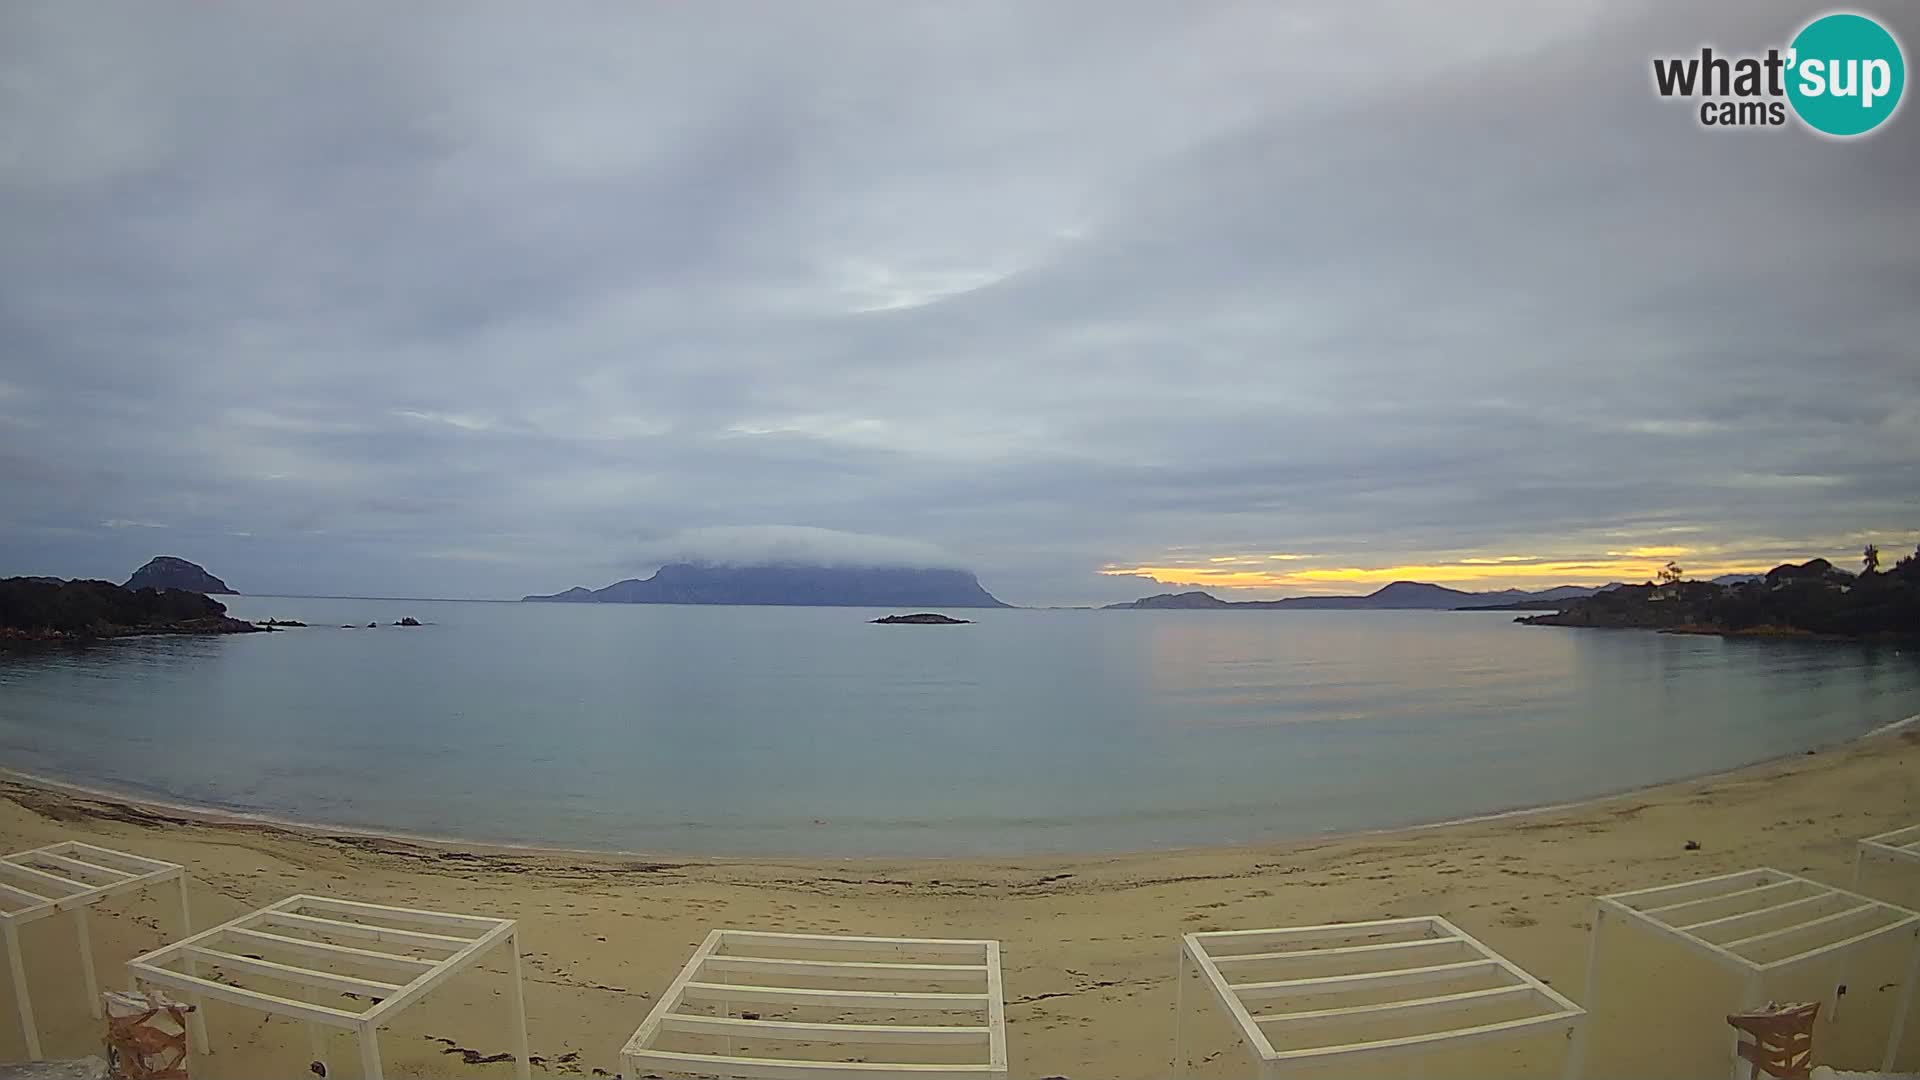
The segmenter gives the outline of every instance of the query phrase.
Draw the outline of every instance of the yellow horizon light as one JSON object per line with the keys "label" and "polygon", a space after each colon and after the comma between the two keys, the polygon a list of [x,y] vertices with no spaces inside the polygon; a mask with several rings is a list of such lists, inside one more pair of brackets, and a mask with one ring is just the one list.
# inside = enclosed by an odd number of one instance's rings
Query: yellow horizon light
{"label": "yellow horizon light", "polygon": [[[1448,563],[1404,564],[1381,567],[1334,567],[1276,571],[1166,565],[1101,568],[1101,575],[1141,577],[1163,585],[1251,589],[1310,588],[1338,584],[1384,584],[1405,579],[1439,584],[1477,584],[1490,589],[1547,579],[1557,584],[1601,584],[1610,581],[1649,581],[1663,565],[1657,556],[1648,558],[1610,558],[1543,560],[1533,562],[1469,560]],[[1695,566],[1692,573],[1705,577],[1734,573],[1762,573],[1769,567],[1740,561]]]}

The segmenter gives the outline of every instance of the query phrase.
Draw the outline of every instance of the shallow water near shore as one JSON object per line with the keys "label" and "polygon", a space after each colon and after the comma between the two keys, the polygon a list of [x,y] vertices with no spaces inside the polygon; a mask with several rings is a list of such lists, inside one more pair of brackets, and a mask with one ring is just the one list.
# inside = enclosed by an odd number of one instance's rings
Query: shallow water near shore
{"label": "shallow water near shore", "polygon": [[[873,626],[859,609],[512,604],[226,597],[238,617],[299,619],[312,627],[256,636],[134,639],[81,650],[0,655],[0,765],[138,795],[297,820],[493,842],[694,854],[935,855],[1100,851],[1223,844],[1444,820],[1576,799],[1731,767],[1852,737],[1920,711],[1920,654],[1904,645],[1753,640],[1514,626],[1508,613],[967,611],[971,626]],[[388,626],[407,614],[429,626]]]}

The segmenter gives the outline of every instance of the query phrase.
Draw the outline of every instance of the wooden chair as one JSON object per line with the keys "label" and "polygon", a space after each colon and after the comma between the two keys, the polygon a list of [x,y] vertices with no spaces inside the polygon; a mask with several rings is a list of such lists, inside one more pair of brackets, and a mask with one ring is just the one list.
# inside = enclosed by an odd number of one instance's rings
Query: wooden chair
{"label": "wooden chair", "polygon": [[1810,1076],[1812,1035],[1820,1004],[1796,1003],[1770,1006],[1753,1012],[1729,1015],[1726,1021],[1739,1032],[1752,1037],[1752,1041],[1740,1040],[1737,1047],[1737,1055],[1751,1063],[1750,1077],[1757,1080],[1761,1073],[1783,1080],[1806,1080]]}
{"label": "wooden chair", "polygon": [[170,1001],[162,996],[110,991],[104,995],[108,1025],[107,1045],[110,1075],[121,1080],[188,1080],[188,1017],[197,1006]]}

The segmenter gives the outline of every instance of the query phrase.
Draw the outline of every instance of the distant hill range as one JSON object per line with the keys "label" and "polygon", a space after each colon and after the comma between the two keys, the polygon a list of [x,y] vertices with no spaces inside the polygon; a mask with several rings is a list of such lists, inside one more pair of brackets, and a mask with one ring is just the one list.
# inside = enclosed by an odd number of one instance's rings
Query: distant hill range
{"label": "distant hill range", "polygon": [[645,579],[627,579],[597,590],[576,587],[557,594],[524,596],[527,602],[946,608],[999,608],[1010,607],[987,592],[972,572],[955,569],[835,566],[790,563],[738,566],[697,563],[670,563]]}
{"label": "distant hill range", "polygon": [[1132,601],[1107,605],[1105,610],[1199,610],[1222,609],[1251,610],[1278,609],[1309,610],[1449,610],[1480,607],[1497,609],[1514,604],[1540,604],[1551,606],[1560,601],[1590,596],[1610,586],[1562,586],[1536,591],[1511,589],[1489,592],[1469,592],[1421,582],[1396,581],[1364,596],[1313,596],[1251,601],[1224,601],[1204,591],[1154,595]]}
{"label": "distant hill range", "polygon": [[154,558],[134,572],[125,584],[126,588],[178,589],[208,595],[237,595],[236,591],[198,565],[187,560],[170,556],[161,556]]}

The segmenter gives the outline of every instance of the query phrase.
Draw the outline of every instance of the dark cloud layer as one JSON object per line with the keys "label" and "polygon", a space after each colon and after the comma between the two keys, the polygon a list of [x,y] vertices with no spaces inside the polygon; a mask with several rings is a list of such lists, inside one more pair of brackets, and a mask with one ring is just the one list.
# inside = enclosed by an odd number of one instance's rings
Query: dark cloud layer
{"label": "dark cloud layer", "polygon": [[[245,590],[490,596],[606,583],[703,539],[724,555],[841,542],[847,555],[937,550],[1016,602],[1073,602],[1139,593],[1101,567],[1379,568],[1495,557],[1590,561],[1657,547],[1711,566],[1908,536],[1920,470],[1920,127],[1909,104],[1883,133],[1842,144],[1799,130],[1714,132],[1650,90],[1649,57],[1781,44],[1818,6],[1537,3],[1355,4],[424,6],[16,3],[0,19],[0,572],[118,576],[160,551],[195,557]],[[1920,41],[1920,18],[1900,6],[1882,13],[1906,42]]]}

